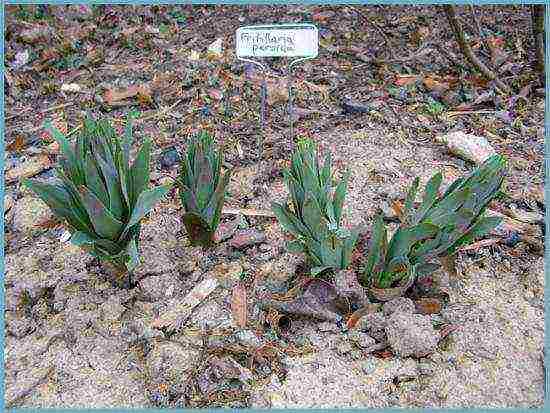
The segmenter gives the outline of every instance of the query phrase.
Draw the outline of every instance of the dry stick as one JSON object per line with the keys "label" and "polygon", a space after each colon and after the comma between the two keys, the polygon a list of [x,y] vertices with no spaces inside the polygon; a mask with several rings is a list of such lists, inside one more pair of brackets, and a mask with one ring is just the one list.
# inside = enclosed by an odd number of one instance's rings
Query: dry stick
{"label": "dry stick", "polygon": [[500,80],[493,71],[492,71],[482,62],[475,56],[471,48],[465,38],[463,29],[457,19],[454,7],[451,5],[443,5],[449,23],[454,33],[456,39],[462,52],[473,66],[477,69],[487,78],[495,82],[496,86],[507,93],[511,91],[509,87]]}

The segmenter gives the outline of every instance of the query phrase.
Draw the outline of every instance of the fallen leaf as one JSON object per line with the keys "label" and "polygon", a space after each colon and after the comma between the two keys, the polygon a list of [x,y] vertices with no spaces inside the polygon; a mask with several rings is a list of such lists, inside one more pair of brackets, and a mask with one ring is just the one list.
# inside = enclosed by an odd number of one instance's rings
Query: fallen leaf
{"label": "fallen leaf", "polygon": [[208,93],[209,96],[213,99],[218,100],[222,100],[224,95],[222,91],[218,89],[210,89]]}
{"label": "fallen leaf", "polygon": [[10,183],[14,182],[23,178],[28,178],[33,176],[50,167],[51,167],[51,162],[48,156],[44,154],[45,155],[39,155],[29,158],[24,162],[16,167],[5,171],[5,179],[6,183]]}
{"label": "fallen leaf", "polygon": [[391,207],[400,221],[403,221],[404,218],[403,213],[403,205],[398,201],[396,200],[391,203]]}
{"label": "fallen leaf", "polygon": [[428,76],[423,79],[423,83],[426,88],[431,91],[442,94],[443,93],[449,89],[449,85],[440,81],[434,77],[433,77]]}
{"label": "fallen leaf", "polygon": [[9,144],[6,146],[6,150],[12,152],[19,152],[23,150],[26,147],[27,143],[25,139],[22,135],[19,135],[15,137],[14,141]]}
{"label": "fallen leaf", "polygon": [[107,90],[104,95],[104,99],[106,103],[110,105],[128,98],[137,97],[142,100],[152,99],[149,91],[146,86],[133,85],[125,89],[117,89],[119,90],[111,89]]}
{"label": "fallen leaf", "polygon": [[395,81],[394,79],[394,84],[397,86],[404,86],[415,83],[419,80],[419,76],[417,75],[397,75]]}
{"label": "fallen leaf", "polygon": [[422,298],[415,301],[416,308],[419,313],[424,315],[435,314],[439,313],[442,308],[442,304],[440,300],[433,298]]}
{"label": "fallen leaf", "polygon": [[247,325],[247,296],[245,287],[241,283],[237,283],[233,288],[232,295],[231,307],[233,319],[238,327],[243,328]]}
{"label": "fallen leaf", "polygon": [[178,329],[191,314],[194,308],[206,299],[219,285],[218,281],[213,277],[207,277],[202,282],[197,285],[187,294],[183,300],[177,298],[169,301],[169,309],[166,313],[153,320],[152,325],[153,327],[158,328],[166,327],[171,330]]}
{"label": "fallen leaf", "polygon": [[331,11],[321,11],[323,12],[314,13],[312,16],[312,20],[317,22],[324,23],[331,18],[335,16],[335,12]]}
{"label": "fallen leaf", "polygon": [[20,33],[19,37],[22,41],[30,44],[34,44],[39,41],[43,40],[47,40],[51,37],[53,33],[53,29],[51,27],[44,25],[38,25],[31,28],[24,30]]}
{"label": "fallen leaf", "polygon": [[36,224],[35,226],[41,229],[52,229],[62,225],[62,223],[56,218],[50,218]]}
{"label": "fallen leaf", "polygon": [[380,351],[378,351],[373,353],[373,354],[375,357],[385,359],[392,358],[394,355],[392,351],[388,349]]}

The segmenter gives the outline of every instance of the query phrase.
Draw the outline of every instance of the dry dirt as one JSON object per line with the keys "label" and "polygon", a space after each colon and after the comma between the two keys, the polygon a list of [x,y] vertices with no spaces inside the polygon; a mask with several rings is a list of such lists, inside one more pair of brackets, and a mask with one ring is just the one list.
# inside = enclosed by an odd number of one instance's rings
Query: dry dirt
{"label": "dry dirt", "polygon": [[[141,236],[141,264],[135,274],[136,287],[130,290],[117,289],[106,279],[96,261],[61,238],[64,230],[58,225],[42,225],[52,214],[15,180],[7,185],[5,200],[5,401],[12,407],[118,408],[199,407],[542,407],[544,396],[544,258],[522,241],[511,248],[501,243],[458,255],[459,280],[450,280],[444,272],[438,273],[451,298],[447,307],[431,317],[433,323],[457,327],[425,358],[400,358],[389,352],[364,353],[351,337],[336,327],[290,314],[292,329],[279,338],[261,322],[262,313],[256,305],[258,285],[266,281],[282,286],[294,272],[302,272],[302,257],[293,257],[282,250],[284,236],[274,218],[239,216],[240,226],[264,231],[267,241],[241,251],[230,247],[227,239],[208,254],[189,246],[178,218],[182,213],[175,192],[157,206],[143,225]],[[352,173],[345,206],[347,224],[369,228],[378,209],[389,214],[391,201],[402,197],[416,175],[424,181],[440,169],[448,180],[472,171],[473,165],[450,154],[433,138],[454,129],[485,136],[493,147],[511,160],[506,195],[497,205],[538,215],[542,219],[544,99],[531,92],[517,122],[503,122],[492,99],[488,113],[453,115],[453,104],[433,116],[425,113],[426,98],[431,92],[418,83],[402,101],[387,96],[397,74],[437,74],[440,82],[449,73],[458,78],[457,70],[439,55],[396,65],[371,66],[355,55],[384,56],[383,48],[356,49],[381,35],[374,26],[362,24],[354,13],[335,7],[247,7],[247,18],[239,7],[134,8],[108,7],[76,19],[64,8],[46,23],[60,31],[101,21],[105,26],[94,35],[83,35],[75,54],[105,48],[104,59],[92,71],[84,67],[44,70],[11,67],[17,53],[28,47],[38,57],[57,41],[32,45],[20,42],[15,34],[32,24],[12,10],[9,17],[8,60],[12,79],[6,90],[10,120],[6,122],[7,170],[17,168],[50,142],[34,130],[49,113],[27,112],[26,101],[43,110],[67,103],[69,94],[59,91],[60,84],[77,82],[85,90],[61,110],[60,122],[75,128],[85,107],[118,119],[129,107],[108,108],[96,98],[112,87],[151,82],[155,74],[168,73],[172,56],[177,73],[165,83],[178,90],[153,93],[154,104],[144,107],[131,103],[147,119],[137,125],[137,139],[148,133],[155,138],[153,183],[176,174],[177,166],[159,167],[163,149],[184,149],[187,134],[200,127],[209,128],[226,149],[227,166],[234,167],[227,204],[232,207],[266,209],[287,197],[280,172],[293,148],[284,116],[284,101],[270,104],[270,126],[265,130],[265,157],[259,162],[252,156],[257,134],[257,83],[245,79],[245,69],[227,52],[220,62],[204,59],[204,50],[219,36],[230,45],[235,27],[285,18],[292,22],[312,17],[323,29],[322,65],[306,64],[297,86],[296,105],[320,111],[297,122],[298,137],[311,136],[324,152],[331,150],[339,173],[348,167]],[[402,7],[361,7],[362,12],[384,25],[397,54],[408,55],[415,42],[413,34],[427,26],[449,51],[454,42],[443,30],[444,20],[434,7],[414,7],[415,14]],[[527,34],[528,9],[520,7],[483,8],[481,23],[521,42],[506,44],[514,62],[528,68]],[[212,273],[226,279],[175,333],[155,328],[154,320]],[[245,330],[236,326],[231,313],[231,288],[240,276],[247,286],[249,324]],[[338,111],[344,95],[373,105],[370,113],[352,114]],[[160,34],[153,31],[146,51],[139,31],[119,32],[145,22],[149,27],[176,26]],[[222,102],[206,97],[214,89],[230,93],[234,114],[225,115]],[[31,297],[23,312],[17,309],[17,296],[23,289]],[[200,20],[229,22],[205,34]],[[55,74],[56,92],[36,93]],[[328,100],[305,86],[305,79],[328,93]],[[525,70],[526,79],[517,76],[516,92],[535,75]],[[183,30],[174,21],[181,15],[192,16]],[[187,57],[195,48],[203,53],[199,63]],[[237,81],[226,85],[220,66]],[[212,113],[202,117],[197,108],[208,106]],[[50,168],[37,175],[40,179],[51,179]],[[495,91],[486,82],[477,92]],[[534,237],[541,243],[544,236],[538,227]],[[501,27],[503,21],[519,22],[512,27]],[[205,347],[204,330],[211,337]],[[141,72],[134,67],[141,61],[144,65]]]}

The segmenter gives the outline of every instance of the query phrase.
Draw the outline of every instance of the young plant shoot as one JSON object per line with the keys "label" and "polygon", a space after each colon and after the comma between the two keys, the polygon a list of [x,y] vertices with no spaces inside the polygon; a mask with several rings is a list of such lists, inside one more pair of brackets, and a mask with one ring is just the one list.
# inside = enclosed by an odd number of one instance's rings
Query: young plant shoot
{"label": "young plant shoot", "polygon": [[454,181],[443,194],[439,196],[439,190],[442,180],[441,172],[436,174],[426,183],[421,203],[417,206],[413,205],[420,185],[417,177],[408,192],[400,218],[401,224],[388,243],[385,226],[381,216],[377,216],[374,228],[362,284],[380,288],[390,288],[396,283],[415,276],[428,274],[438,269],[440,265],[435,259],[452,256],[461,247],[471,243],[477,238],[485,236],[500,223],[500,219],[495,217],[485,217],[484,212],[487,206],[498,194],[504,179],[506,163],[503,157],[496,155],[487,160],[466,178],[460,178]]}
{"label": "young plant shoot", "polygon": [[56,170],[59,181],[55,183],[45,183],[35,180],[24,180],[24,184],[39,196],[50,208],[56,217],[63,221],[71,234],[71,242],[108,264],[107,268],[118,277],[123,277],[133,271],[139,262],[138,249],[140,222],[153,207],[170,189],[170,184],[149,189],[149,170],[151,142],[147,139],[140,149],[134,161],[130,164],[130,150],[133,140],[131,118],[128,119],[124,136],[120,140],[107,120],[95,120],[89,117],[84,122],[83,128],[74,145],[69,142],[68,138],[48,122],[46,126],[59,145],[61,153],[59,166]]}
{"label": "young plant shoot", "polygon": [[312,266],[312,275],[317,275],[326,270],[336,271],[345,269],[349,266],[353,249],[357,239],[357,233],[341,227],[342,208],[347,188],[349,172],[345,174],[342,180],[335,186],[333,185],[332,162],[330,154],[326,156],[323,165],[319,164],[317,149],[315,143],[309,140],[299,142],[296,153],[292,156],[290,168],[283,170],[285,183],[290,193],[289,203],[285,204],[272,203],[272,209],[282,227],[296,239],[286,245],[290,252],[306,254]]}
{"label": "young plant shoot", "polygon": [[178,182],[180,199],[185,209],[183,222],[192,246],[200,245],[205,248],[212,246],[214,234],[219,224],[222,210],[224,204],[226,188],[230,178],[230,172],[226,171],[222,176],[221,171],[223,156],[221,151],[215,151],[213,140],[209,134],[203,131],[198,136],[194,137],[181,164],[181,172]]}

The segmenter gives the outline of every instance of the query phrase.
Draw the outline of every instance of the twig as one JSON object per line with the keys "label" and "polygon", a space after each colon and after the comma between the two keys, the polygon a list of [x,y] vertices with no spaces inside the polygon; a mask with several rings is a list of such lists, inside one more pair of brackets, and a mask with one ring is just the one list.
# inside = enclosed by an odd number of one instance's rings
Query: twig
{"label": "twig", "polygon": [[254,216],[269,217],[275,217],[272,211],[268,210],[260,210],[256,209],[240,208],[224,207],[222,211],[223,214],[236,215]]}
{"label": "twig", "polygon": [[465,115],[488,114],[492,114],[496,113],[496,111],[490,110],[479,110],[475,111],[454,111],[446,112],[446,116],[450,117]]}
{"label": "twig", "polygon": [[481,240],[472,244],[463,247],[458,250],[460,251],[468,251],[475,250],[492,245],[497,244],[501,242],[501,239],[497,238],[491,238],[493,239],[489,239]]}
{"label": "twig", "polygon": [[359,65],[354,67],[354,69],[360,68],[373,63],[378,64],[397,63],[401,63],[406,62],[417,59],[426,55],[430,53],[431,49],[428,49],[429,46],[432,46],[431,42],[427,42],[422,45],[414,52],[406,56],[397,57],[389,59],[367,59],[361,58],[361,60],[365,62],[365,64]]}
{"label": "twig", "polygon": [[498,78],[496,74],[492,71],[482,62],[476,57],[467,41],[466,41],[463,29],[457,18],[454,7],[451,5],[443,5],[449,23],[454,33],[456,39],[462,52],[471,64],[487,78],[495,82],[496,86],[505,92],[510,94],[511,89]]}
{"label": "twig", "polygon": [[47,113],[55,110],[64,108],[70,106],[74,104],[74,102],[70,102],[66,103],[50,107],[45,109],[40,112],[42,113]]}

